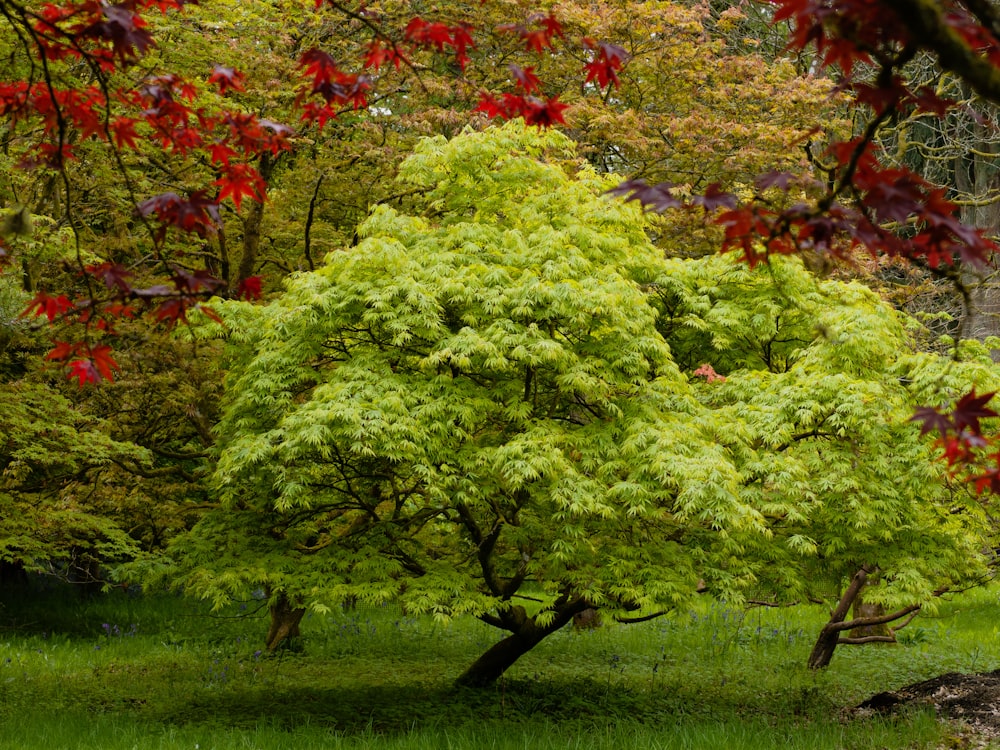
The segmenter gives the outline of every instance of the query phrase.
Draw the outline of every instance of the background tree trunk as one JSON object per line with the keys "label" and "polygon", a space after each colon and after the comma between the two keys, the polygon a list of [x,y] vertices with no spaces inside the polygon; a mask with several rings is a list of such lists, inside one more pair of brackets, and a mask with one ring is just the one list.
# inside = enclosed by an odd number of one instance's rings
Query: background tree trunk
{"label": "background tree trunk", "polygon": [[[231,285],[231,289],[237,289],[249,278],[253,276],[258,258],[265,201],[251,201],[246,217],[243,222],[243,232],[242,253],[237,271],[237,277]],[[266,185],[270,181],[275,165],[275,160],[268,152],[264,152],[261,156],[257,168]]]}
{"label": "background tree trunk", "polygon": [[[884,606],[864,601],[864,590],[871,585],[866,583],[855,599],[852,609],[852,616],[855,620],[869,618],[878,618],[886,614]],[[890,637],[892,634],[888,622],[879,624],[863,625],[850,631],[849,638],[865,638],[873,636],[881,636]]]}
{"label": "background tree trunk", "polygon": [[[983,340],[988,337],[1000,335],[1000,281],[996,266],[996,258],[992,258],[987,266],[980,268],[963,265],[962,280],[968,291],[967,306],[961,328],[962,337]],[[960,193],[976,201],[985,201],[1000,190],[1000,172],[997,165],[1000,158],[1000,145],[988,131],[988,123],[980,122],[970,126],[978,137],[963,158],[956,159],[954,186]],[[982,229],[994,237],[1000,230],[1000,204],[996,200],[982,204],[961,206],[960,217],[963,222]],[[1000,350],[992,350],[994,361],[1000,361]]]}
{"label": "background tree trunk", "polygon": [[271,621],[266,641],[266,647],[268,651],[273,651],[285,640],[290,637],[296,637],[300,636],[299,624],[305,613],[305,608],[294,606],[289,600],[286,594],[282,592],[269,608]]}

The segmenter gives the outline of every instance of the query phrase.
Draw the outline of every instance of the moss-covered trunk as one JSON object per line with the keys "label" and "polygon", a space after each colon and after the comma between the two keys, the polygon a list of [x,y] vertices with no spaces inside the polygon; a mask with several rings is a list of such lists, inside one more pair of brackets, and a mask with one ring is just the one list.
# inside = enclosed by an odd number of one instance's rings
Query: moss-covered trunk
{"label": "moss-covered trunk", "polygon": [[270,651],[274,651],[287,638],[300,636],[299,625],[305,613],[305,608],[296,606],[290,601],[286,594],[282,591],[274,600],[270,606],[270,625],[266,641],[266,648]]}

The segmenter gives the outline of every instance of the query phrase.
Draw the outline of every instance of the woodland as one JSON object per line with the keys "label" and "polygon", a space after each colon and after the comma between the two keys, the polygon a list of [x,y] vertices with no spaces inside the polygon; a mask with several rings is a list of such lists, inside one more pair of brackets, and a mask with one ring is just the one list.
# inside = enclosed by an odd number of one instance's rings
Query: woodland
{"label": "woodland", "polygon": [[143,592],[220,615],[256,602],[254,654],[276,659],[309,643],[309,622],[384,607],[442,628],[473,620],[491,635],[447,679],[462,689],[494,689],[521,658],[571,626],[646,627],[710,608],[791,612],[818,605],[801,669],[824,670],[849,646],[893,648],[960,596],[993,590],[1000,467],[992,396],[1000,387],[1000,293],[994,267],[1000,223],[1000,12],[981,0],[555,1],[344,3],[333,0],[0,2],[0,615],[15,634],[36,592],[59,580],[74,603]]}

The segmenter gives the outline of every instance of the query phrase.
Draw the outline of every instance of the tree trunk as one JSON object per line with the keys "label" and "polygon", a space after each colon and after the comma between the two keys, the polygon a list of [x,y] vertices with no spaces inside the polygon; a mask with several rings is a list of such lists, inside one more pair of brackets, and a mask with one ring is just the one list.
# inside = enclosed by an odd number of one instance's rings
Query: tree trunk
{"label": "tree trunk", "polygon": [[514,634],[505,638],[493,646],[475,661],[457,680],[458,686],[477,688],[487,687],[493,684],[522,656],[533,648],[545,636],[533,637]]}
{"label": "tree trunk", "polygon": [[296,637],[300,636],[299,624],[305,613],[305,607],[295,607],[289,600],[285,593],[281,593],[269,608],[271,621],[266,641],[266,647],[268,651],[273,651],[285,640],[290,637]]}
{"label": "tree trunk", "polygon": [[573,626],[574,630],[582,630],[595,629],[602,626],[602,622],[600,612],[594,608],[589,608],[578,613],[573,616]]}
{"label": "tree trunk", "polygon": [[[894,612],[859,616],[856,609],[854,620],[844,621],[852,604],[856,603],[870,571],[863,566],[855,575],[839,601],[828,622],[824,626],[810,655],[808,665],[812,669],[824,668],[829,665],[838,644],[859,645],[880,642],[896,643],[895,633],[912,621],[922,607],[921,603],[910,604]],[[885,634],[878,632],[874,634],[842,636],[845,631],[860,631],[885,626],[899,620],[904,620],[898,626],[886,628]],[[948,590],[947,585],[935,591],[933,596],[940,596]]]}
{"label": "tree trunk", "polygon": [[[884,605],[871,603],[864,600],[864,591],[858,594],[853,604],[852,615],[854,619],[859,620],[878,619],[886,614]],[[854,639],[861,638],[868,638],[880,636],[890,638],[892,634],[888,623],[876,623],[878,624],[863,625],[850,630],[850,638]]]}
{"label": "tree trunk", "polygon": [[822,629],[818,638],[810,654],[808,662],[808,668],[812,670],[817,670],[829,666],[839,640],[839,631],[830,629],[828,624]]}
{"label": "tree trunk", "polygon": [[[973,338],[981,341],[990,336],[1000,335],[1000,280],[997,273],[996,258],[990,264],[982,268],[971,267],[966,263],[962,268],[962,281],[968,291],[965,314],[960,330],[963,338]],[[977,201],[984,201],[1000,189],[1000,172],[997,167],[998,146],[992,140],[985,123],[976,123],[973,127],[978,142],[971,144],[968,153],[955,160],[955,188]],[[995,235],[1000,228],[1000,202],[995,201],[961,207],[960,217],[963,222],[985,230],[988,235]],[[994,361],[1000,361],[1000,349],[991,351]]]}
{"label": "tree trunk", "polygon": [[513,606],[496,617],[490,616],[482,618],[487,622],[510,631],[512,634],[494,645],[481,656],[457,679],[456,684],[462,687],[481,688],[491,686],[521,657],[547,636],[561,628],[573,620],[573,616],[592,607],[582,598],[571,599],[563,601],[554,606],[556,613],[551,622],[543,627],[537,626],[535,616],[528,616],[523,607]]}
{"label": "tree trunk", "polygon": [[828,667],[839,641],[843,628],[839,627],[844,621],[854,601],[867,579],[869,571],[866,567],[861,567],[855,574],[842,595],[837,607],[831,613],[830,619],[821,631],[808,660],[808,667],[813,670]]}
{"label": "tree trunk", "polygon": [[[253,276],[257,261],[261,236],[261,230],[264,214],[264,196],[260,196],[260,200],[252,201],[243,224],[243,243],[242,254],[237,271],[237,277],[231,286],[234,290],[239,288],[247,279]],[[259,159],[258,171],[265,183],[269,182],[273,172],[275,160],[268,152],[264,152]]]}

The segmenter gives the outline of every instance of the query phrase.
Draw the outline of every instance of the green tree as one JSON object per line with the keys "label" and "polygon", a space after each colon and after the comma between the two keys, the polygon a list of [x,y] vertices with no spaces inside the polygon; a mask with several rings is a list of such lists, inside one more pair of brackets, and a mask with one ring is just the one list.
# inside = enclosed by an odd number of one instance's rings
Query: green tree
{"label": "green tree", "polygon": [[[283,296],[265,308],[232,301],[220,306],[230,344],[226,404],[218,430],[217,486],[221,504],[172,546],[172,565],[160,574],[218,605],[264,587],[272,604],[271,648],[296,629],[304,608],[323,609],[346,600],[398,601],[410,610],[446,617],[467,613],[510,633],[464,672],[463,684],[488,685],[530,648],[585,608],[600,607],[623,619],[659,614],[688,602],[701,588],[732,601],[761,590],[794,596],[808,590],[817,570],[827,570],[831,586],[856,558],[884,566],[887,597],[921,596],[932,576],[970,573],[980,555],[933,511],[942,474],[928,459],[915,428],[881,401],[891,391],[894,409],[904,398],[882,382],[909,342],[894,312],[861,287],[816,281],[795,262],[776,265],[788,284],[724,260],[667,262],[646,237],[641,213],[600,195],[610,183],[576,160],[568,138],[511,124],[482,133],[424,140],[402,168],[402,179],[420,193],[412,216],[381,205],[360,228],[360,246],[328,256],[324,268],[292,277]],[[872,422],[865,451],[889,434],[904,445],[897,462],[868,470],[885,486],[917,459],[913,487],[929,486],[914,504],[900,489],[873,508],[848,488],[872,477],[847,471],[853,430]],[[920,536],[927,561],[918,576],[891,575],[904,552],[874,556],[876,549]],[[723,391],[686,375],[707,357],[730,374]],[[844,438],[827,461],[822,423]],[[852,331],[857,321],[873,324],[871,345]],[[844,524],[858,527],[842,544],[827,540]],[[833,343],[847,335],[855,348]],[[796,435],[812,428],[814,441]]]}
{"label": "green tree", "polygon": [[[773,262],[765,272],[752,270],[728,257],[712,257],[693,263],[668,261],[668,272],[656,286],[662,312],[658,323],[678,362],[689,371],[706,361],[713,365],[698,391],[701,401],[741,433],[741,468],[745,497],[767,520],[768,536],[747,554],[755,560],[755,595],[773,602],[829,600],[833,614],[810,660],[810,667],[827,666],[837,644],[894,640],[894,632],[854,641],[846,632],[856,627],[902,621],[946,591],[986,578],[996,533],[987,508],[968,482],[950,479],[946,463],[934,460],[935,448],[920,437],[910,417],[921,405],[944,403],[969,390],[992,391],[1000,384],[986,348],[977,342],[964,342],[951,358],[920,352],[915,343],[927,339],[914,320],[897,313],[863,285],[815,279],[796,262]],[[880,623],[845,616],[865,584],[865,601],[881,607]]]}
{"label": "green tree", "polygon": [[25,300],[14,275],[0,275],[0,472],[0,562],[33,572],[53,574],[80,582],[93,583],[97,577],[97,565],[103,560],[127,558],[137,550],[137,544],[117,521],[104,513],[94,498],[96,488],[106,482],[119,465],[147,466],[150,456],[142,447],[110,437],[102,420],[78,408],[71,399],[28,376],[34,364],[33,351],[42,347],[38,336],[18,314]]}
{"label": "green tree", "polygon": [[[220,454],[216,475],[223,507],[211,513],[174,550],[186,590],[221,601],[255,586],[265,586],[279,610],[331,604],[351,596],[368,602],[398,599],[411,611],[474,615],[511,633],[467,672],[463,680],[476,685],[493,681],[517,658],[584,608],[598,606],[620,611],[681,604],[733,554],[720,528],[736,539],[761,522],[739,499],[738,475],[714,436],[711,414],[700,406],[655,327],[655,313],[641,287],[662,269],[661,254],[648,243],[638,211],[599,196],[611,183],[576,161],[571,140],[511,125],[484,133],[426,140],[403,166],[403,178],[422,191],[423,218],[380,206],[359,231],[365,238],[357,249],[331,254],[322,270],[294,277],[280,301],[261,309],[238,303],[222,307],[232,344],[226,413],[218,429]],[[719,588],[729,590],[730,570]]]}

